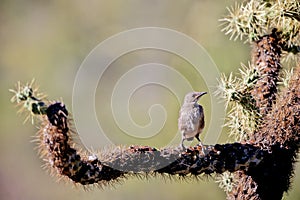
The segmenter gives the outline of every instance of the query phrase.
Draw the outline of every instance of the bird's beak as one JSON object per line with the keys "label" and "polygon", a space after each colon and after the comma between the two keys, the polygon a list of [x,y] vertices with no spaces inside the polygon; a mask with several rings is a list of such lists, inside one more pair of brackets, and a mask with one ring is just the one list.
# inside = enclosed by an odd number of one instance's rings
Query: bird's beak
{"label": "bird's beak", "polygon": [[197,98],[199,98],[204,95],[208,93],[206,92],[199,92],[197,96]]}

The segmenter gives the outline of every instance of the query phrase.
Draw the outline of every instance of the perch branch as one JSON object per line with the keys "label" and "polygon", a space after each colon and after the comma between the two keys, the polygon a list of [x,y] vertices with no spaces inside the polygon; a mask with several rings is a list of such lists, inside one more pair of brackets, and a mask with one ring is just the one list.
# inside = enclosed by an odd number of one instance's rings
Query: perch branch
{"label": "perch branch", "polygon": [[[274,157],[274,152],[284,152],[286,149],[275,144],[271,150],[266,150],[257,145],[241,143],[205,145],[203,149],[199,146],[191,147],[184,151],[180,148],[172,148],[158,149],[146,146],[132,146],[123,149],[118,148],[105,155],[98,157],[94,155],[87,155],[80,153],[74,146],[72,139],[72,134],[69,125],[68,112],[64,104],[60,102],[56,102],[47,104],[32,95],[25,98],[19,99],[19,101],[25,101],[24,105],[35,108],[33,114],[40,116],[43,122],[42,126],[39,132],[40,146],[42,156],[49,166],[61,176],[67,177],[74,182],[82,185],[99,184],[100,186],[109,184],[132,175],[145,176],[160,174],[184,177],[189,176],[197,176],[202,174],[221,173],[226,171],[233,172],[238,171],[255,176],[264,172],[265,166],[272,166],[280,157]],[[19,89],[20,93],[29,87],[27,86],[22,89]]]}

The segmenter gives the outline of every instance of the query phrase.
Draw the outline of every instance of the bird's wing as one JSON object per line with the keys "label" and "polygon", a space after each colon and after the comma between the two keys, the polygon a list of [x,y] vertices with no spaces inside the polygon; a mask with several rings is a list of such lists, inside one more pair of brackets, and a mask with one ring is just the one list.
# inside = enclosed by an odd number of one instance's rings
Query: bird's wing
{"label": "bird's wing", "polygon": [[199,133],[197,134],[201,133],[205,125],[204,115],[204,111],[202,106],[200,104],[198,107],[199,120],[198,129],[197,133]]}

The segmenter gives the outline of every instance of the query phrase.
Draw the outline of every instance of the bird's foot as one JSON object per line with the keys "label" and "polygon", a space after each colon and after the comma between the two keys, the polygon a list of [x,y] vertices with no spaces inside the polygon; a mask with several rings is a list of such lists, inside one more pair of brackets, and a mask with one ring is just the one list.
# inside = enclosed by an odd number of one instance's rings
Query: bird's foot
{"label": "bird's foot", "polygon": [[204,154],[205,156],[204,147],[204,146],[201,141],[200,143],[199,141],[198,146],[202,147],[201,148],[203,156]]}
{"label": "bird's foot", "polygon": [[183,151],[186,151],[187,148],[182,144],[180,146]]}

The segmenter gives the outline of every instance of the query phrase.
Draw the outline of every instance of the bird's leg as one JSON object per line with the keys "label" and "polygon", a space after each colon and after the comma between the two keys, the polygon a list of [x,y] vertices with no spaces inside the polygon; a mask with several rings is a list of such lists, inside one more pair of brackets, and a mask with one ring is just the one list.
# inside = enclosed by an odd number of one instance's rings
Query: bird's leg
{"label": "bird's leg", "polygon": [[186,149],[183,143],[185,139],[186,138],[182,137],[181,144],[182,149],[185,151]]}
{"label": "bird's leg", "polygon": [[199,137],[199,134],[198,134],[194,137],[198,140],[200,147],[201,145],[201,148],[204,155],[204,147]]}

